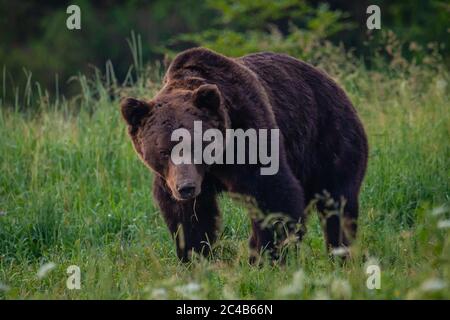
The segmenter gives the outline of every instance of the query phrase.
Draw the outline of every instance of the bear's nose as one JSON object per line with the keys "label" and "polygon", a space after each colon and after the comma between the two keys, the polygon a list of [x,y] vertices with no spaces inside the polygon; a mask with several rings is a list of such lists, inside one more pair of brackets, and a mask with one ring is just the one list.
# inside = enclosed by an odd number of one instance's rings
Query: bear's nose
{"label": "bear's nose", "polygon": [[177,186],[177,190],[181,197],[181,198],[186,199],[188,199],[194,196],[195,192],[195,184],[191,182],[186,182],[188,183],[179,184],[181,185]]}

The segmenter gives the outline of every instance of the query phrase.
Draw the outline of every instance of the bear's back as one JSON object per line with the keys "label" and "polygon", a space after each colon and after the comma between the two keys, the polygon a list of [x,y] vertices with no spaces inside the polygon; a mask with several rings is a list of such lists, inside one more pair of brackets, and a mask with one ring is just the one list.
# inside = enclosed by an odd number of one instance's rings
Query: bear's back
{"label": "bear's back", "polygon": [[[316,172],[326,171],[333,167],[335,158],[352,159],[355,153],[367,155],[367,148],[364,131],[353,106],[345,93],[334,80],[325,73],[309,64],[284,54],[265,52],[247,55],[234,60],[254,72],[265,89],[278,126],[284,137],[288,159],[296,175],[301,177],[304,182],[314,178]],[[344,146],[343,140],[354,147]],[[303,166],[298,166],[299,161]]]}
{"label": "bear's back", "polygon": [[[308,142],[313,141],[318,127],[317,122],[319,118],[314,89],[307,81],[308,74],[315,72],[313,67],[301,61],[287,55],[266,52],[247,55],[237,59],[236,62],[244,64],[249,69],[254,72],[265,89],[278,126],[283,134],[285,138],[286,143],[294,145],[298,148],[299,153],[303,154],[308,147]],[[302,141],[300,145],[297,142]]]}
{"label": "bear's back", "polygon": [[[345,93],[334,80],[323,71],[307,63],[287,55],[268,52],[264,52],[247,55],[234,60],[244,65],[254,73],[265,89],[278,125],[285,135],[295,139],[302,135],[314,134],[314,130],[320,130],[323,126],[327,127],[327,131],[331,131],[330,124],[334,125],[344,119],[353,123],[357,118],[355,109]],[[300,132],[289,127],[296,123],[301,125],[305,132]]]}

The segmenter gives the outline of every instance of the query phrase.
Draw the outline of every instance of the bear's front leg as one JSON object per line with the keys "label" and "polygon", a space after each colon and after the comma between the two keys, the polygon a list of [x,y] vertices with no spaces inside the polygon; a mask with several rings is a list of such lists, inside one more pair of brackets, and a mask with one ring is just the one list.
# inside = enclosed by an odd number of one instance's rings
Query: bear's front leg
{"label": "bear's front leg", "polygon": [[249,242],[250,248],[250,263],[256,263],[262,253],[267,252],[272,260],[279,260],[283,263],[285,256],[285,249],[290,240],[301,240],[305,230],[304,198],[302,188],[299,183],[294,177],[289,168],[285,167],[281,167],[278,173],[274,175],[259,175],[253,176],[254,179],[249,194],[253,196],[257,203],[259,214],[252,214],[252,234]]}
{"label": "bear's front leg", "polygon": [[209,254],[211,246],[216,239],[220,216],[215,197],[216,195],[213,188],[205,186],[202,187],[202,192],[195,199],[184,201],[175,200],[172,196],[169,189],[161,177],[155,177],[153,190],[154,196],[161,210],[167,225],[176,243],[177,253],[178,258],[185,262],[189,261],[193,251],[201,254],[205,256]]}

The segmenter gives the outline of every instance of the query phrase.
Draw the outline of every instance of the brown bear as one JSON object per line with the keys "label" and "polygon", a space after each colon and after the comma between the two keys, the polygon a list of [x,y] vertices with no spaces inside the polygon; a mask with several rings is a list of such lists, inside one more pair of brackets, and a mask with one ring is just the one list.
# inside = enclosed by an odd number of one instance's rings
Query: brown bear
{"label": "brown bear", "polygon": [[[163,81],[163,87],[151,101],[128,98],[121,102],[121,112],[128,125],[128,131],[136,151],[144,163],[155,172],[153,193],[170,231],[175,238],[178,257],[184,261],[190,260],[192,251],[206,255],[217,236],[220,218],[216,197],[222,191],[236,193],[252,199],[263,216],[252,216],[252,232],[249,243],[252,253],[249,261],[255,262],[255,253],[268,252],[272,259],[280,259],[280,251],[287,238],[277,235],[275,224],[264,223],[264,217],[272,213],[284,216],[296,224],[288,223],[284,230],[296,239],[301,239],[305,229],[305,206],[314,203],[322,219],[328,248],[347,247],[356,236],[358,211],[358,194],[367,167],[368,147],[366,135],[355,110],[344,91],[325,73],[308,64],[287,55],[266,52],[247,55],[239,58],[230,58],[204,48],[195,48],[180,53],[170,65]],[[172,141],[171,134],[175,129],[184,128],[190,132],[194,131],[194,121],[202,121],[204,129],[213,128],[224,132],[228,129],[279,129],[279,168],[276,174],[262,175],[260,171],[261,163],[251,164],[175,164],[171,158],[171,151],[176,142]]]}

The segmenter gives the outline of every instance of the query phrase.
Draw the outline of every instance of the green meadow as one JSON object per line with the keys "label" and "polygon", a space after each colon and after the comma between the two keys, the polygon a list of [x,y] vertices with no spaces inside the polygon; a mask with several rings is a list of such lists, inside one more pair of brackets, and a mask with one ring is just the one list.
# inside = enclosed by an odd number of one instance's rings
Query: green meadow
{"label": "green meadow", "polygon": [[[118,84],[110,65],[93,79],[79,76],[80,94],[71,99],[49,94],[29,77],[26,87],[11,92],[3,87],[2,95],[16,98],[13,105],[0,102],[0,299],[175,299],[377,299],[450,298],[450,149],[449,70],[439,63],[386,65],[383,71],[370,70],[356,60],[347,66],[340,63],[346,59],[320,65],[344,87],[357,109],[367,131],[370,145],[369,165],[360,198],[359,236],[351,250],[352,258],[343,263],[327,254],[320,223],[314,211],[310,213],[306,238],[283,266],[267,264],[257,268],[248,264],[249,220],[246,207],[224,194],[220,198],[223,226],[210,259],[198,258],[186,265],[178,261],[172,239],[151,196],[152,174],[135,155],[119,112],[119,98],[128,95],[150,98],[160,86],[161,73],[156,65]],[[67,288],[67,268],[72,265],[80,266],[82,288],[73,291]],[[380,289],[368,289],[367,265],[380,266]]]}

